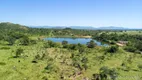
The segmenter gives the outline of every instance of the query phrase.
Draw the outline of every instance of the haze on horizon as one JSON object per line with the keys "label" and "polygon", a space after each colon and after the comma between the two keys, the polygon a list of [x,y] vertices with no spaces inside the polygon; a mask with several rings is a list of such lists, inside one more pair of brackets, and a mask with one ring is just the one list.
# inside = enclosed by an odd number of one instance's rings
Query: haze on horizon
{"label": "haze on horizon", "polygon": [[96,27],[113,26],[131,28],[142,28],[142,0],[1,0],[0,3],[1,3],[0,8],[0,22],[9,22],[21,24],[31,26],[29,25],[36,26],[47,26],[45,25],[54,26],[91,26]]}

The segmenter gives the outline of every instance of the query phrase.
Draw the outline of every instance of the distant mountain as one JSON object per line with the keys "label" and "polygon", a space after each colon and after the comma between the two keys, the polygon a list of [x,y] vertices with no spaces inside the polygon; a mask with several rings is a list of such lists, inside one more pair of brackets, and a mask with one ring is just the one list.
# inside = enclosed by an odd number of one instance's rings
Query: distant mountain
{"label": "distant mountain", "polygon": [[67,27],[65,26],[28,26],[31,28],[48,28],[59,29],[63,29]]}
{"label": "distant mountain", "polygon": [[71,28],[72,29],[89,29],[87,30],[96,29],[94,27],[88,26],[29,26],[32,28],[46,28],[59,29]]}
{"label": "distant mountain", "polygon": [[76,29],[85,29],[90,30],[94,30],[95,28],[91,26],[69,26],[69,28]]}
{"label": "distant mountain", "polygon": [[100,27],[97,29],[108,30],[122,30],[127,29],[129,28],[120,27],[111,26],[107,27]]}
{"label": "distant mountain", "polygon": [[46,28],[59,29],[71,28],[72,29],[79,29],[92,30],[125,30],[129,28],[119,27],[112,26],[106,27],[101,27],[97,28],[90,26],[31,26],[34,28]]}
{"label": "distant mountain", "polygon": [[112,26],[100,27],[96,28],[91,26],[30,26],[28,27],[23,25],[11,23],[9,22],[1,22],[0,25],[0,29],[23,29],[27,30],[29,28],[44,28],[57,29],[62,29],[69,28],[74,29],[78,29],[91,30],[142,30],[142,29],[132,29],[121,27]]}

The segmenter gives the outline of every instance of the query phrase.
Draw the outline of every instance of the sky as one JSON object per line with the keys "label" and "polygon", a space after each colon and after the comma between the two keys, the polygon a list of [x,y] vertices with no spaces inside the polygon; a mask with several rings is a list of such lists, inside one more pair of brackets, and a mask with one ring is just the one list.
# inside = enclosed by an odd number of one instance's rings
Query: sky
{"label": "sky", "polygon": [[0,0],[0,22],[9,22],[16,23],[29,26],[47,26],[45,25],[52,26],[91,26],[96,27],[113,26],[131,28],[142,28],[142,0]]}

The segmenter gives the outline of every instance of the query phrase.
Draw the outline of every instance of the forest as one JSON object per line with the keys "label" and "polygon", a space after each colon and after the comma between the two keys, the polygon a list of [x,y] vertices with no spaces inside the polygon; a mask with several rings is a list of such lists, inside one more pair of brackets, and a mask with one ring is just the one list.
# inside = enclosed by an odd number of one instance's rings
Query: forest
{"label": "forest", "polygon": [[[26,26],[18,24],[8,23],[0,23],[0,80],[142,80],[142,30],[85,30],[73,29],[69,28],[59,29],[37,28],[33,28]],[[86,45],[78,43],[79,44],[71,44],[64,40],[61,43],[48,40],[44,40],[44,38],[50,38],[52,37],[62,37],[67,38],[65,37],[74,38],[89,38],[93,39],[86,43]],[[96,40],[109,45],[110,46],[99,46],[92,40]]]}

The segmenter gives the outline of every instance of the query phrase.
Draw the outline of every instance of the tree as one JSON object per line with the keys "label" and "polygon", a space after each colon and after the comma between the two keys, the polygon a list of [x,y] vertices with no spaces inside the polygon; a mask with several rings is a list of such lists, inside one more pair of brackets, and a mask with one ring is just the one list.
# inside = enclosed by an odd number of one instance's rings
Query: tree
{"label": "tree", "polygon": [[50,48],[50,46],[46,40],[43,44],[43,47],[46,48]]}
{"label": "tree", "polygon": [[112,46],[108,48],[107,52],[114,53],[118,51],[118,46]]}
{"label": "tree", "polygon": [[112,80],[116,80],[116,79],[118,75],[118,74],[114,68],[112,69],[107,68],[109,67],[103,66],[104,67],[100,68],[100,74],[101,80],[107,80],[107,78],[109,75]]}
{"label": "tree", "polygon": [[50,48],[53,47],[55,46],[53,45],[55,45],[53,41],[48,40],[48,44]]}
{"label": "tree", "polygon": [[100,68],[100,76],[101,80],[107,80],[108,74],[109,74],[109,70],[108,67],[104,66]]}
{"label": "tree", "polygon": [[16,58],[20,56],[23,52],[24,50],[20,48],[19,47],[16,51],[16,57],[15,55]]}
{"label": "tree", "polygon": [[0,34],[0,40],[3,40],[4,36],[3,38],[3,35]]}
{"label": "tree", "polygon": [[64,40],[65,41],[62,41],[63,48],[68,48],[69,46],[68,47],[68,42]]}
{"label": "tree", "polygon": [[109,72],[109,74],[112,80],[116,80],[116,79],[118,75],[118,74],[115,69],[111,69]]}
{"label": "tree", "polygon": [[13,45],[14,44],[16,39],[11,36],[8,36],[6,39],[6,40],[8,43],[8,45]]}
{"label": "tree", "polygon": [[96,46],[96,42],[95,44],[94,40],[91,40],[91,41],[87,43],[87,47],[90,48],[94,48]]}
{"label": "tree", "polygon": [[126,46],[124,49],[129,52],[135,52],[136,50],[136,48],[132,46]]}
{"label": "tree", "polygon": [[30,39],[26,36],[22,37],[20,40],[20,44],[23,45],[28,45],[30,43]]}
{"label": "tree", "polygon": [[62,45],[64,45],[68,44],[68,41],[64,41],[66,40],[62,41]]}
{"label": "tree", "polygon": [[140,64],[137,66],[141,71],[142,69],[142,64]]}
{"label": "tree", "polygon": [[69,49],[73,50],[77,50],[78,49],[78,45],[74,44],[70,44],[69,47]]}
{"label": "tree", "polygon": [[85,51],[85,47],[79,47],[79,53],[83,53]]}
{"label": "tree", "polygon": [[59,43],[54,43],[54,47],[59,48],[61,47],[61,44]]}
{"label": "tree", "polygon": [[135,44],[135,46],[138,50],[142,51],[142,41],[137,41]]}
{"label": "tree", "polygon": [[33,44],[37,44],[36,40],[30,40],[30,43]]}

